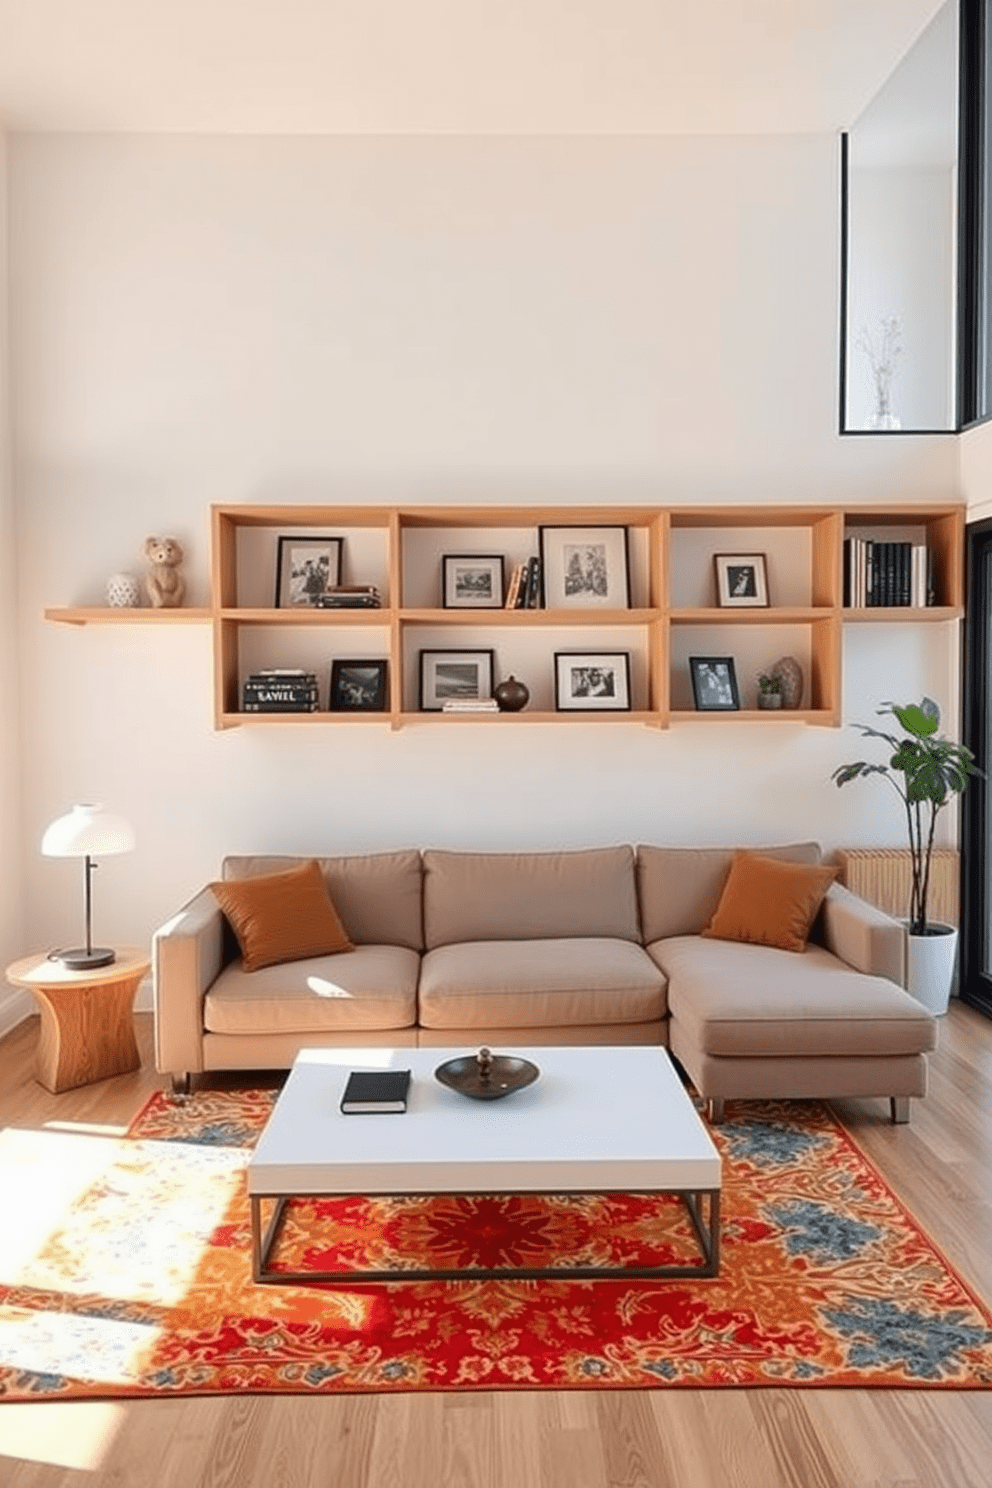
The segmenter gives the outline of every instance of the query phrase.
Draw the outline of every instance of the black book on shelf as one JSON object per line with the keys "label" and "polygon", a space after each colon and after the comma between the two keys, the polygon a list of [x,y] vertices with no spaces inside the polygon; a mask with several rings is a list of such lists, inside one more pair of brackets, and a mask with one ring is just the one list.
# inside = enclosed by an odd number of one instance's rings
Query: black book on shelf
{"label": "black book on shelf", "polygon": [[351,1071],[339,1105],[343,1114],[394,1113],[405,1112],[411,1075],[411,1070]]}
{"label": "black book on shelf", "polygon": [[842,602],[845,608],[850,607],[852,603],[852,573],[853,551],[852,538],[844,538],[843,547],[843,587]]}
{"label": "black book on shelf", "polygon": [[526,608],[540,608],[541,594],[541,573],[539,557],[532,557],[529,561],[528,579],[526,601]]}
{"label": "black book on shelf", "polygon": [[897,603],[904,608],[912,604],[912,542],[902,540],[899,544],[899,561],[898,568],[899,578]]}

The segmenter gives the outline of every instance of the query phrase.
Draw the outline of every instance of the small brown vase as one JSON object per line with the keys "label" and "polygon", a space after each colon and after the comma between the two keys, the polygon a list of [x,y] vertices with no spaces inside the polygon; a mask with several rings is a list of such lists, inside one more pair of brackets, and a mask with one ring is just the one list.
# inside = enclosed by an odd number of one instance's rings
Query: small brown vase
{"label": "small brown vase", "polygon": [[497,685],[493,690],[493,696],[496,700],[500,711],[514,712],[522,710],[529,700],[530,695],[528,686],[511,676]]}

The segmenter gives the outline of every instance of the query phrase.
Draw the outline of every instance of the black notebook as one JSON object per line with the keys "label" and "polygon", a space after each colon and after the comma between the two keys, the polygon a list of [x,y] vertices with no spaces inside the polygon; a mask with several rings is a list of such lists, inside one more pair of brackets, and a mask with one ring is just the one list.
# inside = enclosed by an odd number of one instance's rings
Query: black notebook
{"label": "black notebook", "polygon": [[404,1112],[406,1108],[407,1096],[412,1071],[408,1070],[351,1071],[341,1101],[341,1111],[346,1114]]}

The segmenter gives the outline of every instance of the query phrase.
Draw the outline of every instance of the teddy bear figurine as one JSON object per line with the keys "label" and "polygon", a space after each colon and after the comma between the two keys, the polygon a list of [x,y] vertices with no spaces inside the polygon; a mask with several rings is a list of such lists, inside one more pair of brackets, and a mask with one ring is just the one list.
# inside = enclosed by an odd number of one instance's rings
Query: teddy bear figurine
{"label": "teddy bear figurine", "polygon": [[150,571],[145,575],[145,585],[152,607],[174,608],[182,605],[185,594],[185,581],[178,569],[185,555],[182,547],[176,538],[151,536],[145,540],[144,555],[151,565]]}

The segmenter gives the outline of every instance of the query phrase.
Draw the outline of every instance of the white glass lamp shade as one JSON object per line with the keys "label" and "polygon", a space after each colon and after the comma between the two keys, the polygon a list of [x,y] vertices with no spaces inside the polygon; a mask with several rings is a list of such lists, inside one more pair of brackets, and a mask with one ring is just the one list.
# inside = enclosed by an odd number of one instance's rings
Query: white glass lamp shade
{"label": "white glass lamp shade", "polygon": [[41,850],[44,855],[59,857],[107,856],[128,852],[135,848],[135,834],[129,822],[120,815],[107,811],[102,804],[76,804],[68,814],[59,818],[48,827],[42,839]]}
{"label": "white glass lamp shade", "polygon": [[84,889],[85,945],[52,953],[52,957],[73,971],[87,971],[110,964],[116,959],[113,948],[93,946],[91,925],[92,917],[91,883],[94,857],[126,853],[135,847],[134,829],[123,817],[107,811],[100,804],[78,804],[66,815],[53,822],[44,833],[41,848],[43,854],[55,857],[80,857],[85,859]]}

